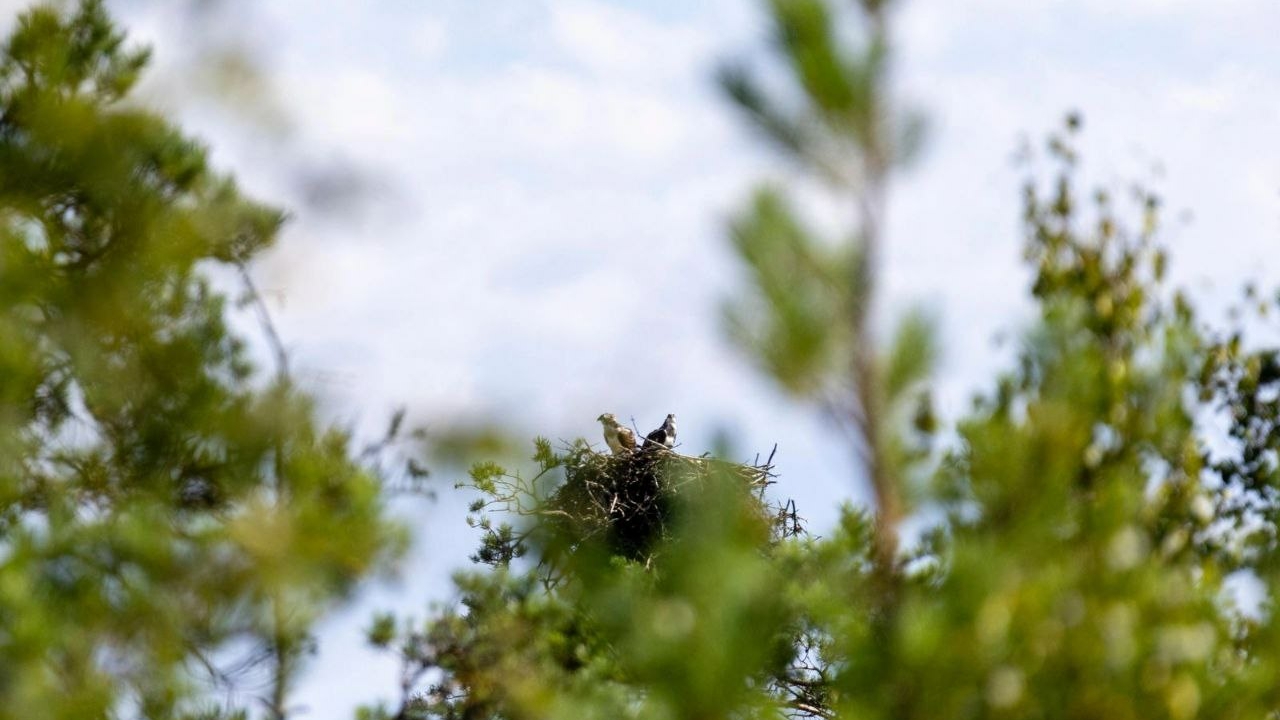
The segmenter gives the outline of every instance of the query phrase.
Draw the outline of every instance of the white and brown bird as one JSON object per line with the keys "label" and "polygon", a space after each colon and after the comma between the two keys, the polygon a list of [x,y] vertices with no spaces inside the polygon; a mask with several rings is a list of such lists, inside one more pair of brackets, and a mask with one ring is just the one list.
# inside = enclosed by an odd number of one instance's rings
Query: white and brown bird
{"label": "white and brown bird", "polygon": [[636,447],[636,440],[634,432],[628,428],[619,424],[614,416],[610,413],[604,413],[597,418],[603,425],[605,442],[614,454],[621,454],[634,451]]}
{"label": "white and brown bird", "polygon": [[642,449],[653,449],[660,445],[669,449],[673,447],[675,443],[676,435],[675,414],[668,414],[660,427],[652,431],[647,435],[642,447]]}

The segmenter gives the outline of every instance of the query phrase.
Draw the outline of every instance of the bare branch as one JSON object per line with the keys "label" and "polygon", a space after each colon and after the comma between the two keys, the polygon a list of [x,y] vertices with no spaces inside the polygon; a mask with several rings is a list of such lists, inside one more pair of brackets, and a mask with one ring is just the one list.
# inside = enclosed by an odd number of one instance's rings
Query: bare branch
{"label": "bare branch", "polygon": [[235,263],[249,299],[257,311],[262,328],[273,353],[276,364],[277,378],[288,383],[291,377],[288,353],[276,328],[270,312],[245,263],[240,260]]}

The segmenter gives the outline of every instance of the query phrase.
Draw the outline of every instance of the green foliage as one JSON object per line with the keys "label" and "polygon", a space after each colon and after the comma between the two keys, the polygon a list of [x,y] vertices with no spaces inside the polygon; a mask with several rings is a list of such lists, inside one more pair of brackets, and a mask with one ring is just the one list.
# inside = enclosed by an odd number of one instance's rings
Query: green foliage
{"label": "green foliage", "polygon": [[[839,524],[823,537],[777,537],[768,514],[729,472],[677,485],[675,522],[656,553],[639,557],[582,537],[568,563],[535,540],[540,527],[580,528],[577,505],[548,505],[541,500],[564,496],[587,448],[581,443],[557,459],[542,441],[533,482],[495,466],[477,465],[473,485],[489,497],[475,505],[496,569],[460,576],[461,605],[401,634],[408,678],[437,672],[443,680],[418,696],[409,682],[397,717],[908,718],[1232,718],[1276,716],[1280,619],[1274,611],[1279,562],[1280,351],[1251,343],[1241,329],[1203,326],[1187,296],[1164,286],[1169,257],[1157,244],[1160,200],[1139,188],[1128,202],[1078,187],[1077,115],[1047,142],[1049,179],[1033,168],[1023,194],[1023,220],[1037,316],[1021,335],[1015,362],[943,433],[927,389],[941,349],[928,314],[908,312],[881,343],[872,326],[884,193],[914,122],[890,111],[888,98],[889,19],[883,3],[866,0],[844,10],[820,0],[775,0],[768,5],[791,94],[773,92],[740,67],[723,73],[725,89],[759,127],[806,172],[853,205],[856,221],[839,243],[820,236],[778,185],[764,187],[731,226],[731,243],[747,270],[748,289],[725,310],[731,335],[770,379],[832,419],[875,492],[872,510],[843,509]],[[1263,594],[1257,612],[1241,612],[1228,592],[1231,574],[1259,581]],[[909,518],[930,526],[906,548],[897,543],[897,526]],[[1264,310],[1270,305],[1250,289],[1245,301]],[[514,512],[526,525],[493,525]]]}
{"label": "green foliage", "polygon": [[900,599],[889,654],[895,661],[836,681],[851,699],[847,711],[898,717],[956,715],[1095,717],[1193,717],[1211,707],[1213,717],[1265,714],[1266,705],[1247,695],[1232,636],[1240,620],[1223,605],[1222,570],[1193,540],[1208,520],[1189,512],[1202,495],[1201,450],[1188,397],[1201,344],[1188,314],[1171,311],[1153,271],[1156,256],[1146,231],[1130,233],[1101,197],[1096,222],[1083,223],[1072,180],[1068,137],[1050,143],[1063,165],[1046,200],[1032,184],[1026,195],[1028,256],[1034,263],[1041,320],[1026,339],[1017,365],[958,427],[961,442],[938,476],[937,496],[948,506],[947,541],[935,559],[946,571],[923,588],[909,583]]}
{"label": "green foliage", "polygon": [[226,327],[226,298],[212,289],[204,268],[242,266],[273,241],[284,215],[241,196],[232,181],[209,170],[204,150],[159,117],[123,103],[147,60],[147,52],[128,50],[98,1],[85,1],[71,13],[39,7],[22,15],[0,61],[0,473],[0,715],[13,718],[174,717],[202,713],[200,674],[221,682],[230,647],[251,648],[248,669],[267,678],[266,708],[281,717],[291,681],[310,646],[309,629],[321,611],[350,592],[354,583],[390,559],[401,538],[383,519],[379,481],[355,463],[345,434],[319,426],[312,403],[283,376],[266,385],[255,378],[241,340]]}
{"label": "green foliage", "polygon": [[858,276],[861,256],[856,247],[828,248],[799,222],[786,199],[774,188],[759,190],[748,213],[733,224],[731,236],[735,249],[748,264],[755,287],[751,299],[726,306],[725,316],[732,337],[762,363],[764,369],[787,389],[803,396],[826,389],[843,370],[839,363],[849,352],[854,340],[845,321],[846,311],[862,302],[848,278]]}
{"label": "green foliage", "polygon": [[[447,608],[419,628],[406,624],[394,646],[403,666],[404,696],[398,709],[372,708],[363,711],[370,718],[583,717],[723,717],[772,704],[753,689],[781,671],[791,652],[780,570],[762,552],[776,538],[774,521],[739,466],[676,456],[650,470],[663,476],[656,486],[670,504],[669,526],[652,551],[636,558],[618,545],[591,508],[566,501],[564,490],[589,482],[604,485],[610,473],[635,483],[634,466],[606,462],[579,444],[552,458],[545,455],[548,445],[537,443],[540,472],[565,468],[564,483],[546,487],[543,473],[530,480],[504,472],[496,482],[486,471],[486,485],[472,486],[488,496],[484,511],[515,513],[525,524],[518,532],[477,518],[474,524],[485,530],[485,540],[474,561],[495,566],[493,571],[458,575],[462,609]],[[379,616],[369,635],[376,645],[386,646],[394,620]],[[622,528],[632,521],[613,500],[601,501],[616,510],[612,521]],[[647,465],[665,454],[611,457]],[[516,561],[529,550],[539,561],[523,570]]]}
{"label": "green foliage", "polygon": [[[879,184],[886,169],[911,159],[919,145],[923,123],[916,114],[890,106],[884,86],[888,69],[887,2],[852,2],[853,9],[825,0],[768,0],[777,52],[797,93],[774,93],[753,73],[741,65],[729,65],[719,73],[722,87],[773,144],[825,182],[847,189]],[[851,37],[843,21],[852,13],[865,31]]]}
{"label": "green foliage", "polygon": [[[398,717],[880,717],[1259,718],[1277,710],[1274,615],[1244,616],[1228,600],[1226,574],[1243,569],[1263,581],[1269,599],[1275,581],[1272,422],[1275,350],[1246,351],[1238,335],[1223,342],[1206,340],[1185,298],[1161,287],[1163,257],[1151,238],[1150,196],[1137,195],[1137,231],[1102,197],[1087,222],[1077,202],[1069,131],[1049,145],[1061,167],[1045,196],[1033,182],[1026,193],[1027,240],[1041,316],[1026,333],[1016,363],[956,426],[956,440],[939,464],[922,453],[897,463],[929,478],[914,490],[921,505],[942,511],[939,525],[886,566],[877,544],[884,516],[848,509],[827,537],[775,541],[768,519],[730,472],[681,486],[676,524],[660,551],[641,563],[589,542],[549,580],[545,564],[517,570],[514,556],[458,580],[465,611],[451,610],[400,636],[410,678],[438,672],[443,680],[417,695],[408,691]],[[912,315],[899,328],[882,363],[883,398],[909,396],[924,383],[937,352],[926,316]],[[1214,460],[1196,414],[1223,409],[1233,447]],[[540,471],[575,467],[573,452],[549,460],[540,444]],[[507,471],[486,467],[477,477],[492,484]],[[378,643],[386,645],[391,621],[381,620]],[[545,548],[534,544],[531,558],[546,563]],[[500,481],[485,491],[502,496]],[[534,514],[534,525],[555,520]]]}
{"label": "green foliage", "polygon": [[[890,180],[919,137],[919,123],[889,101],[890,19],[886,2],[768,1],[785,89],[772,89],[743,67],[724,71],[723,87],[758,127],[853,218],[850,226],[821,234],[780,185],[765,185],[731,226],[731,244],[747,271],[749,289],[725,309],[731,335],[770,379],[829,418],[874,491],[873,509],[843,508],[838,524],[819,539],[800,531],[795,507],[769,504],[772,469],[664,452],[599,455],[581,440],[560,451],[539,437],[527,476],[490,460],[472,465],[470,522],[482,535],[473,571],[457,575],[458,602],[419,622],[377,615],[366,638],[402,661],[399,706],[362,709],[365,720],[448,718],[1110,718],[1253,718],[1280,714],[1280,619],[1273,610],[1280,574],[1280,354],[1235,327],[1206,328],[1187,297],[1164,286],[1168,259],[1158,243],[1160,200],[1138,188],[1130,201],[1079,189],[1076,116],[1046,143],[1052,173],[1027,181],[1022,213],[1037,316],[1021,336],[1015,363],[945,432],[931,405],[928,384],[942,350],[928,313],[910,311],[881,339],[874,326],[883,213]],[[241,196],[232,181],[209,170],[203,149],[159,118],[124,103],[148,56],[128,49],[96,1],[68,13],[36,8],[20,19],[0,62],[0,717],[249,718],[244,696],[225,703],[204,695],[200,679],[235,688],[230,666],[242,667],[267,715],[284,718],[315,620],[402,547],[399,531],[384,521],[382,484],[291,382],[283,356],[272,380],[256,375],[206,272],[239,271],[274,240],[284,215]],[[506,453],[503,434],[481,427],[441,436],[440,456]],[[1253,614],[1236,608],[1228,592],[1232,575],[1258,581],[1261,605]],[[905,548],[896,534],[907,518],[930,526]],[[1244,300],[1264,317],[1272,304],[1249,288]],[[397,413],[378,449],[398,438],[405,415]]]}
{"label": "green foliage", "polygon": [[730,336],[774,380],[795,396],[820,408],[856,451],[884,519],[875,541],[886,566],[897,549],[896,527],[912,497],[905,487],[926,453],[932,422],[928,394],[906,394],[931,372],[935,354],[927,325],[919,316],[908,317],[888,357],[882,357],[872,330],[886,193],[893,171],[909,160],[918,144],[923,123],[892,100],[887,85],[889,70],[888,3],[864,1],[847,8],[826,0],[770,0],[768,4],[779,63],[785,67],[785,87],[768,88],[757,72],[731,65],[721,72],[721,86],[758,129],[825,190],[824,200],[842,216],[856,219],[833,238],[824,238],[798,215],[784,192],[776,186],[764,186],[730,229],[734,248],[750,274],[750,291],[726,304],[725,317]]}

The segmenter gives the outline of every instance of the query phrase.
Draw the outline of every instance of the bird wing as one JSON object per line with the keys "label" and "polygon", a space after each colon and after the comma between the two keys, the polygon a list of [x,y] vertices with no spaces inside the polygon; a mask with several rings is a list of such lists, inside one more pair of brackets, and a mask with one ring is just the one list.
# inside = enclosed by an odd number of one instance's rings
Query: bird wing
{"label": "bird wing", "polygon": [[618,440],[621,447],[630,450],[634,450],[636,446],[636,440],[634,432],[628,428],[619,426],[617,433]]}
{"label": "bird wing", "polygon": [[652,431],[646,436],[646,440],[643,446],[647,447],[652,444],[665,445],[667,440],[667,434],[665,428],[661,427]]}

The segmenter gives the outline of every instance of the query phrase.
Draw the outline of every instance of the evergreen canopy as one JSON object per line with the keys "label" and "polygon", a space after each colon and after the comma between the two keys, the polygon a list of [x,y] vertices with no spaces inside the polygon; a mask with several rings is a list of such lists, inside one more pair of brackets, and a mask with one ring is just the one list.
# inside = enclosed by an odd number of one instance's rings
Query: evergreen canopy
{"label": "evergreen canopy", "polygon": [[149,54],[129,48],[97,0],[88,0],[69,13],[42,6],[22,14],[0,57],[0,567],[0,716],[13,718],[172,717],[218,709],[203,700],[208,682],[248,689],[281,718],[315,618],[399,548],[398,532],[384,520],[378,481],[353,460],[345,434],[318,423],[311,402],[281,373],[273,379],[255,375],[241,339],[227,327],[228,298],[212,288],[209,273],[241,270],[274,241],[283,213],[243,197],[231,180],[209,169],[205,150],[162,118],[127,103]]}

